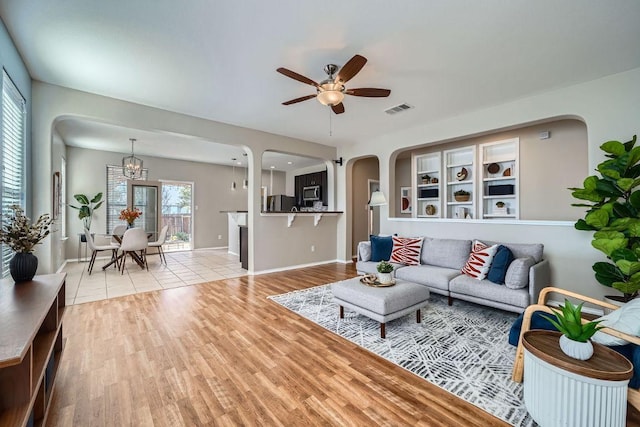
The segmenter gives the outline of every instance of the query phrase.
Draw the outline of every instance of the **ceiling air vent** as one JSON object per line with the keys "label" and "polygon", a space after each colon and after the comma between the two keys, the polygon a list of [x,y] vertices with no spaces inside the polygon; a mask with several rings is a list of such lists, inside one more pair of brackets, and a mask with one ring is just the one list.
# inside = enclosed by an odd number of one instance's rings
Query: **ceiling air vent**
{"label": "ceiling air vent", "polygon": [[385,110],[384,109],[385,113],[392,115],[402,112],[406,110],[414,108],[414,107],[408,104],[404,103],[403,103]]}

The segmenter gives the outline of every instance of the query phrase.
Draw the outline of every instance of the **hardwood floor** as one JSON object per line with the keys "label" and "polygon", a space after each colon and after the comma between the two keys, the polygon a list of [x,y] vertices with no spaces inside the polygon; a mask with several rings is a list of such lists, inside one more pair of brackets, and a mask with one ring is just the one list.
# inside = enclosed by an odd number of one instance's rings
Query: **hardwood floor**
{"label": "hardwood floor", "polygon": [[64,319],[64,333],[67,339],[48,424],[54,426],[120,426],[351,425],[502,426],[507,424],[408,372],[270,301],[267,296],[341,280],[356,275],[352,265],[331,264],[324,266],[267,275],[229,279],[198,285],[133,295],[68,307]]}

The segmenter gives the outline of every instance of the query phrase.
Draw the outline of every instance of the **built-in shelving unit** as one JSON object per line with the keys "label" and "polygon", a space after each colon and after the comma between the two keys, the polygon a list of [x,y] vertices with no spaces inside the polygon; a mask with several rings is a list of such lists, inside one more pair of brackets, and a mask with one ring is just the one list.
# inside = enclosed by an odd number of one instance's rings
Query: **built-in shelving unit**
{"label": "built-in shelving unit", "polygon": [[[475,180],[476,172],[475,161],[476,155],[475,146],[461,148],[444,151],[445,175],[446,194],[445,205],[446,203],[445,218],[464,219],[472,219],[476,218],[476,190]],[[462,191],[469,193],[466,195],[458,195],[455,194]]]}
{"label": "built-in shelving unit", "polygon": [[519,219],[519,138],[510,139],[486,143],[479,145],[481,170],[480,172],[482,201],[480,205],[481,217],[485,219]]}
{"label": "built-in shelving unit", "polygon": [[442,217],[442,208],[441,197],[442,191],[441,152],[413,156],[412,166],[415,185],[413,187],[415,191],[412,197],[415,201],[412,216],[422,218],[438,218]]}
{"label": "built-in shelving unit", "polygon": [[32,281],[16,284],[10,278],[1,280],[0,285],[0,348],[0,427],[11,426],[41,426],[45,424],[51,402],[56,376],[64,347],[62,328],[62,320],[65,310],[65,274],[53,274],[34,277]]}

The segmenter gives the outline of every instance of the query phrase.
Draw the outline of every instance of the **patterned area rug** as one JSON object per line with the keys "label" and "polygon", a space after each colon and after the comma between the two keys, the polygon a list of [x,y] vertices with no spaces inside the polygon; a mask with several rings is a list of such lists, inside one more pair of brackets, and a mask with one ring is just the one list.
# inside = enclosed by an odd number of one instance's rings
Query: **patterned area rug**
{"label": "patterned area rug", "polygon": [[345,308],[345,319],[338,319],[338,305],[333,303],[330,284],[274,296],[268,298],[296,313],[394,363],[507,422],[515,426],[535,426],[524,405],[522,384],[511,382],[511,373],[516,349],[507,343],[509,328],[518,315],[462,301],[455,301],[452,307],[448,307],[446,298],[432,293],[429,305],[422,309],[422,324],[416,323],[414,313],[387,323],[386,339],[380,339],[379,323]]}

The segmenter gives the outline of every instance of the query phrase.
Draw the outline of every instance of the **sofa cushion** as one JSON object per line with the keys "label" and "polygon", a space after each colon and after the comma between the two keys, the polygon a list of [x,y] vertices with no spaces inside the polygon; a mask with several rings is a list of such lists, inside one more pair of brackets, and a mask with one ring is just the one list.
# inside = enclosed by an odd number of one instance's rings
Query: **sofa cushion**
{"label": "sofa cushion", "polygon": [[478,280],[482,280],[485,279],[498,247],[498,245],[489,246],[480,241],[475,240],[471,253],[465,265],[461,271],[465,274]]}
{"label": "sofa cushion", "polygon": [[514,258],[512,252],[506,247],[502,245],[499,245],[496,254],[493,259],[486,278],[490,281],[499,284],[504,284],[507,270],[510,264]]}
{"label": "sofa cushion", "polygon": [[371,261],[378,262],[383,260],[387,262],[390,258],[393,245],[393,241],[391,236],[382,236],[370,235],[371,247]]}
{"label": "sofa cushion", "polygon": [[527,289],[510,289],[504,286],[501,286],[487,280],[479,280],[465,275],[461,275],[450,281],[450,292],[455,293],[472,296],[479,298],[519,307],[526,308],[529,304],[530,300],[530,296]]}
{"label": "sofa cushion", "polygon": [[359,242],[357,250],[357,260],[360,261],[370,261],[371,259],[371,242],[369,241],[361,241],[363,242]]}
{"label": "sofa cushion", "polygon": [[537,244],[507,243],[487,241],[483,242],[488,245],[500,244],[510,249],[515,259],[520,258],[530,257],[534,259],[535,263],[540,262],[543,258],[543,254],[544,244]]}
{"label": "sofa cushion", "polygon": [[471,240],[449,239],[444,239],[430,238],[426,237],[423,244],[421,258],[421,263],[424,264],[460,270],[463,268],[469,256],[471,249]]}
{"label": "sofa cushion", "polygon": [[406,265],[419,265],[422,246],[424,238],[423,237],[413,238],[407,238],[392,236],[393,242],[393,248],[391,254],[390,261],[394,263],[398,263]]}
{"label": "sofa cushion", "polygon": [[427,286],[433,288],[448,291],[450,279],[460,275],[460,271],[456,269],[452,269],[434,266],[420,265],[400,268],[395,273],[395,277],[412,282]]}
{"label": "sofa cushion", "polygon": [[514,289],[519,289],[526,288],[529,283],[529,273],[530,269],[535,263],[534,259],[530,257],[526,257],[524,258],[516,258],[509,266],[505,278],[505,284],[507,288]]}

